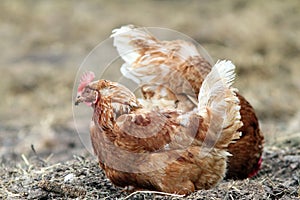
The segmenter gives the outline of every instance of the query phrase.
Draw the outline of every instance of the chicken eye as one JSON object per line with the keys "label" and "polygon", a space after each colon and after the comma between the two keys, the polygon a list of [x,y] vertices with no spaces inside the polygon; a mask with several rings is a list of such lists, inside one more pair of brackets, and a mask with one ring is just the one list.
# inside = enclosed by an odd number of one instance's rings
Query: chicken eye
{"label": "chicken eye", "polygon": [[90,88],[86,88],[85,92],[86,94],[90,94],[91,93],[91,89]]}

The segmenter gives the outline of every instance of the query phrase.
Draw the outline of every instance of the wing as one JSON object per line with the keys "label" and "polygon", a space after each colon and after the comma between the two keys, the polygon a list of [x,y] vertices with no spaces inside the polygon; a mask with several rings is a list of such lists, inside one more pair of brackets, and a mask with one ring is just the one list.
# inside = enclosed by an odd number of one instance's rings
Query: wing
{"label": "wing", "polygon": [[[211,68],[210,64],[205,59],[201,57],[195,46],[191,43],[183,40],[165,41],[160,41],[150,34],[146,29],[136,28],[132,26],[125,26],[114,30],[112,36],[114,39],[114,45],[117,49],[120,55],[125,62],[121,67],[121,71],[124,76],[134,81],[142,86],[146,84],[151,85],[150,90],[148,87],[148,92],[160,93],[160,96],[167,97],[171,94],[179,95],[180,94],[187,94],[196,98],[203,79],[207,75]],[[162,86],[166,88],[164,90],[156,89]]]}
{"label": "wing", "polygon": [[227,147],[234,139],[239,139],[240,135],[237,131],[242,125],[241,119],[240,110],[239,100],[235,92],[238,90],[232,87],[235,76],[235,66],[229,61],[218,61],[213,67],[211,71],[204,80],[199,92],[198,101],[199,99],[198,108],[198,114],[202,116],[205,119],[211,120],[209,129],[207,132],[208,138],[215,138],[215,144],[217,148]]}
{"label": "wing", "polygon": [[114,127],[114,135],[116,136],[114,144],[122,149],[133,152],[139,153],[146,152],[150,152],[162,150],[171,140],[171,136],[175,131],[174,129],[176,128],[175,123],[167,116],[155,111],[150,111],[142,110],[138,113],[136,113],[123,115],[118,118]]}

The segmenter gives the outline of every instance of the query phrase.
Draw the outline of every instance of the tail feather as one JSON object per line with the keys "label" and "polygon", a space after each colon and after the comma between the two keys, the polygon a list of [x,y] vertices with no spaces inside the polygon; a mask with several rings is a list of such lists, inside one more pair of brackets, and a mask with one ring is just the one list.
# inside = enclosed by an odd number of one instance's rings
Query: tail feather
{"label": "tail feather", "polygon": [[204,81],[200,90],[198,98],[199,101],[198,106],[198,113],[205,118],[210,120],[210,126],[208,132],[208,138],[215,138],[215,147],[223,148],[228,146],[232,141],[239,138],[241,134],[237,131],[242,125],[241,118],[239,110],[240,110],[239,100],[236,95],[236,89],[231,87],[233,83],[235,76],[235,66],[229,61],[218,61],[213,67],[211,71],[207,76]]}

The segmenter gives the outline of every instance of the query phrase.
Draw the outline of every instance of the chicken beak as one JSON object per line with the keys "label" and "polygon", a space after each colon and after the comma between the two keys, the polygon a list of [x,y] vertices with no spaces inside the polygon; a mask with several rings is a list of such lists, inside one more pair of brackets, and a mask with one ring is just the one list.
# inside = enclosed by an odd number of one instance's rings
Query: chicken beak
{"label": "chicken beak", "polygon": [[77,96],[75,102],[76,107],[78,104],[79,106],[79,103],[83,102],[83,98],[81,96]]}

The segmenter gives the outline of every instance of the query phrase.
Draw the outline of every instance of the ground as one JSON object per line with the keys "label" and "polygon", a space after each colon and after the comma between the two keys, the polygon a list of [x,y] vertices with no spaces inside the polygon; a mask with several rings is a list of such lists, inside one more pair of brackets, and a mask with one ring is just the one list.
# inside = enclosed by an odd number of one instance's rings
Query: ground
{"label": "ground", "polygon": [[300,148],[299,146],[288,148],[266,148],[264,154],[264,160],[262,168],[258,175],[253,178],[240,181],[228,180],[224,180],[216,187],[209,190],[198,191],[187,196],[181,197],[178,195],[167,195],[157,194],[152,191],[137,191],[133,193],[126,192],[123,188],[117,188],[108,180],[93,158],[80,156],[75,156],[68,161],[51,165],[37,155],[30,158],[23,157],[25,164],[12,168],[7,166],[2,168],[1,176],[2,180],[0,194],[10,199],[56,199],[75,198],[98,199],[197,199],[259,199],[296,199],[300,193],[299,186]]}
{"label": "ground", "polygon": [[[235,85],[239,90],[251,103],[256,110],[265,139],[264,163],[258,176],[250,180],[238,181],[224,181],[214,189],[194,193],[186,198],[237,199],[291,199],[299,197],[300,149],[300,80],[300,56],[300,4],[298,0],[281,1],[277,0],[271,2],[258,0],[248,1],[241,0],[225,1],[172,1],[168,0],[160,1],[153,0],[145,1],[87,1],[17,1],[3,0],[0,9],[0,33],[1,39],[0,72],[0,91],[1,95],[0,114],[0,176],[0,195],[9,199],[52,198],[56,199],[86,195],[91,198],[124,198],[130,194],[122,191],[112,185],[97,166],[97,162],[85,145],[90,137],[80,138],[75,127],[72,110],[72,90],[78,68],[88,54],[95,46],[109,37],[111,30],[125,24],[134,24],[142,26],[170,28],[188,35],[201,44],[215,61],[226,58],[237,65],[237,79]],[[161,195],[140,193],[127,199],[170,198]],[[88,121],[79,119],[76,123],[77,130],[88,125]],[[117,74],[118,69],[107,74],[114,80],[113,74]],[[103,67],[101,63],[95,63],[98,67]]]}

